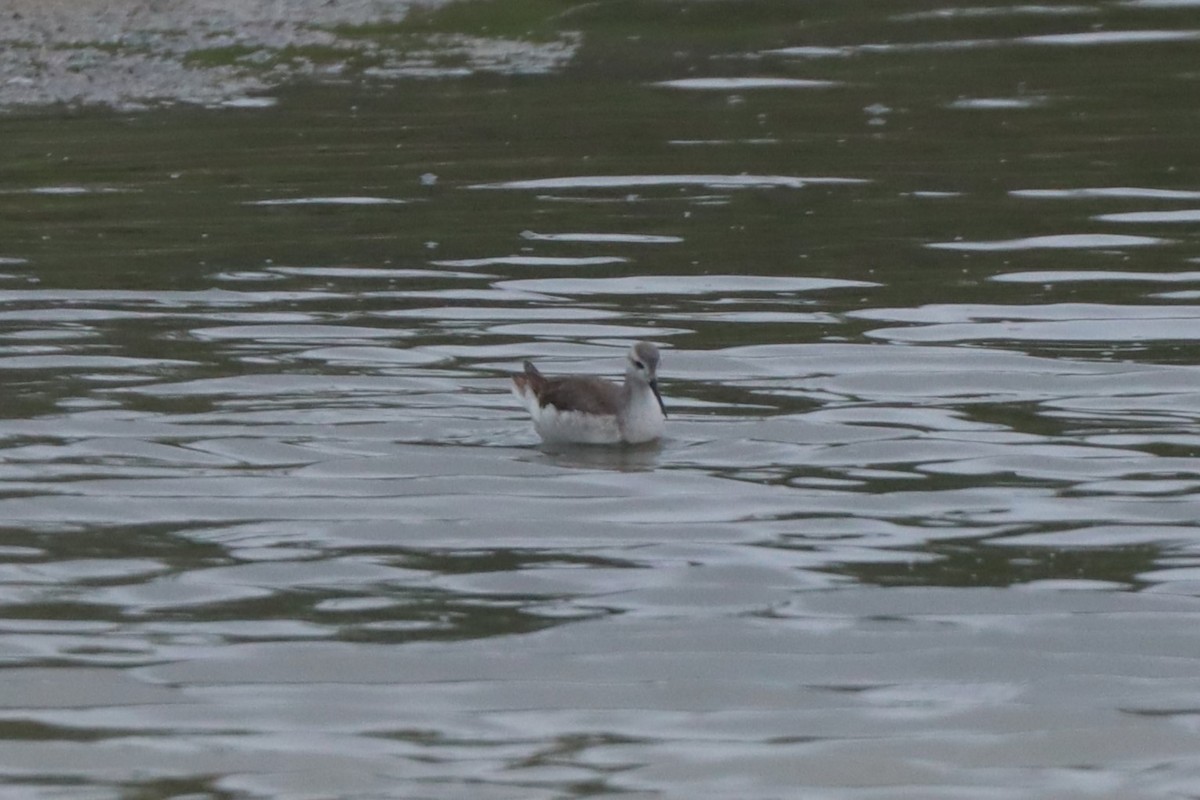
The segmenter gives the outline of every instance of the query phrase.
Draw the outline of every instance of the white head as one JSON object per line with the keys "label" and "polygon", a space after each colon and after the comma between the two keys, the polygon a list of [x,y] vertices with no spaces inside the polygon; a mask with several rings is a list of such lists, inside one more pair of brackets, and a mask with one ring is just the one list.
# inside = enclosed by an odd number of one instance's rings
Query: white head
{"label": "white head", "polygon": [[642,383],[650,387],[665,417],[666,411],[657,384],[657,369],[660,358],[658,347],[648,342],[639,342],[632,347],[627,356],[626,378],[628,382]]}

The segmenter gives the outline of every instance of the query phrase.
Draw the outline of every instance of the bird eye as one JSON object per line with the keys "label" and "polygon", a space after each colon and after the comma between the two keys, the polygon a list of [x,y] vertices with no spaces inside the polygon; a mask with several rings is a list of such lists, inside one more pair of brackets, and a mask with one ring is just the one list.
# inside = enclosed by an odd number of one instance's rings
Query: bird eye
{"label": "bird eye", "polygon": [[634,362],[635,367],[640,370],[644,370],[645,366],[642,361],[636,360]]}

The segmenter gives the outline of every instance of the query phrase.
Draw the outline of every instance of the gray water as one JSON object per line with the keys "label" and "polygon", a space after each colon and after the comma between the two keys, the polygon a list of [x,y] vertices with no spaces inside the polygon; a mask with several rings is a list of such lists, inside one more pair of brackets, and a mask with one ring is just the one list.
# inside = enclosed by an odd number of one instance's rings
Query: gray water
{"label": "gray water", "polygon": [[[1031,6],[909,3],[598,4],[556,19],[583,38],[572,63],[546,76],[353,81],[282,89],[269,109],[27,110],[0,118],[6,156],[0,174],[0,780],[5,798],[969,798],[1175,798],[1200,796],[1200,166],[1197,162],[1200,9],[1194,1]],[[544,449],[509,393],[507,374],[531,357],[547,372],[619,373],[630,342],[660,343],[669,435],[658,447]]]}

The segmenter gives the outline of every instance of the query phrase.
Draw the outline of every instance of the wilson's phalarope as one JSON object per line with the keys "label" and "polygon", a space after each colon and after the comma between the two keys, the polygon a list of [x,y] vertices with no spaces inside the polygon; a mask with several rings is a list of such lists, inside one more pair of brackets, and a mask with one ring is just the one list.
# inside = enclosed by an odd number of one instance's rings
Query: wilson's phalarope
{"label": "wilson's phalarope", "polygon": [[638,342],[628,353],[624,385],[619,386],[605,379],[587,376],[546,377],[529,361],[524,362],[524,374],[513,376],[513,393],[528,409],[537,432],[547,442],[594,444],[643,443],[662,437],[666,412],[657,387],[656,374],[659,358],[658,348],[647,342]]}

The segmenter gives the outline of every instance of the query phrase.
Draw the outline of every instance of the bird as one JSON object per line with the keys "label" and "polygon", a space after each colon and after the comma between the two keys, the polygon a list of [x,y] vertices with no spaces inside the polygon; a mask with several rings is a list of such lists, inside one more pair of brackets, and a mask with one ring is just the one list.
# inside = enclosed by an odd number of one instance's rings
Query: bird
{"label": "bird", "polygon": [[638,342],[628,351],[624,384],[618,385],[602,378],[576,375],[557,377],[546,377],[529,361],[524,361],[524,373],[512,375],[512,392],[528,411],[538,434],[546,443],[599,444],[639,444],[657,440],[663,435],[667,413],[657,383],[657,370],[660,359],[658,347],[648,342]]}

